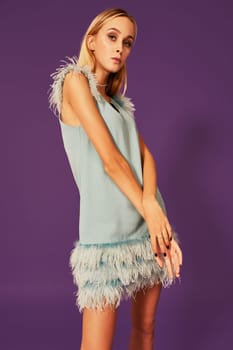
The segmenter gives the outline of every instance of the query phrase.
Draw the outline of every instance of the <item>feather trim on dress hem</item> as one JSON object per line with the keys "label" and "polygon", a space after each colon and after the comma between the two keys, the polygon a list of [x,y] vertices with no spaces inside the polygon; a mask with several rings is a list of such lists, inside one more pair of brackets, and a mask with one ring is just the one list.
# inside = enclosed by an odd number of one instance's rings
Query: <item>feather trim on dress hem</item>
{"label": "feather trim on dress hem", "polygon": [[[93,244],[89,245],[82,244],[78,241],[75,242],[75,247],[72,249],[69,262],[72,272],[74,284],[78,287],[76,294],[76,303],[81,313],[84,307],[102,309],[107,305],[111,305],[114,307],[119,307],[121,299],[126,299],[134,296],[137,291],[154,285],[161,282],[164,287],[168,287],[175,282],[176,278],[170,279],[165,263],[161,269],[155,258],[152,249],[150,239],[148,235],[139,240],[135,240],[131,243],[122,244],[96,245]],[[175,232],[174,239],[178,236]]]}

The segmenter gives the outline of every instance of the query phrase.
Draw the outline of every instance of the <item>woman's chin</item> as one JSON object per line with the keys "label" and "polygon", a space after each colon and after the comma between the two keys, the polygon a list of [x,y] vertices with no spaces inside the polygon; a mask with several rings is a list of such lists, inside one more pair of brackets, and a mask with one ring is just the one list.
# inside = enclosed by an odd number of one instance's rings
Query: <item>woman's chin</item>
{"label": "woman's chin", "polygon": [[107,70],[111,73],[115,73],[119,71],[122,67],[122,64],[116,63],[112,62],[114,63],[112,63],[108,65],[108,69]]}

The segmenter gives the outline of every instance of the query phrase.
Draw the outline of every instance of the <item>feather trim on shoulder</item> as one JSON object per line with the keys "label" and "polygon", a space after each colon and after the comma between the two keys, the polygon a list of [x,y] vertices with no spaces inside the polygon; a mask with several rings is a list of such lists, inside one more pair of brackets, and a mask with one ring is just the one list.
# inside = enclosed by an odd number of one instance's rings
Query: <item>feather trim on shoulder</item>
{"label": "feather trim on shoulder", "polygon": [[119,95],[115,95],[114,98],[116,101],[132,118],[136,119],[134,113],[136,109],[134,104],[130,98],[125,96],[121,94],[117,94]]}
{"label": "feather trim on shoulder", "polygon": [[101,101],[101,95],[97,88],[97,82],[95,73],[92,72],[89,65],[81,66],[78,64],[78,60],[77,56],[70,57],[66,56],[68,62],[62,59],[63,64],[58,67],[55,72],[50,75],[52,77],[53,81],[48,91],[49,95],[49,108],[53,111],[55,115],[59,116],[61,112],[62,96],[62,89],[65,77],[68,72],[73,71],[78,72],[82,72],[88,79],[89,84],[92,95],[97,99],[95,100]]}

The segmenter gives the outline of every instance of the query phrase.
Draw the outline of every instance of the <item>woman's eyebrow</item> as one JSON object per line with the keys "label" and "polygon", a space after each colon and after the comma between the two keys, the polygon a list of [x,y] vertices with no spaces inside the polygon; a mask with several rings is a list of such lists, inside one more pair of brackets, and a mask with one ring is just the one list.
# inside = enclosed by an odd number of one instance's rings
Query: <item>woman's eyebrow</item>
{"label": "woman's eyebrow", "polygon": [[[106,30],[114,30],[118,32],[118,33],[122,33],[121,32],[119,29],[115,28],[111,27],[113,28],[109,28]],[[134,37],[132,35],[128,35],[127,38],[132,38],[134,41]]]}

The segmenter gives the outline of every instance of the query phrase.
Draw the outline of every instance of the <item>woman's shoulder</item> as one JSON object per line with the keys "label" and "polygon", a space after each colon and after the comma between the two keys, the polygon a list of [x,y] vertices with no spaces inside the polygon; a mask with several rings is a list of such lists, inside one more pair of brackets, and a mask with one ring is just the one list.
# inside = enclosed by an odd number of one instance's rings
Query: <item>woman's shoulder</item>
{"label": "woman's shoulder", "polygon": [[[56,69],[50,76],[52,79],[52,83],[49,88],[48,92],[49,96],[48,98],[49,102],[49,108],[53,111],[55,115],[59,116],[61,112],[62,98],[62,90],[65,78],[68,73],[73,71],[74,72],[83,73],[86,77],[88,81],[91,92],[93,96],[97,102],[104,102],[103,98],[97,87],[97,79],[95,73],[92,72],[89,65],[81,66],[78,62],[77,56],[71,56],[73,57],[66,56],[66,60],[61,60],[61,64]],[[131,117],[135,118],[134,115],[135,107],[131,99],[120,93],[112,97]]]}
{"label": "woman's shoulder", "polygon": [[49,104],[49,108],[53,111],[55,115],[59,115],[61,113],[62,93],[62,89],[66,75],[70,72],[75,72],[84,74],[88,80],[91,92],[97,101],[101,101],[101,95],[97,88],[97,83],[95,74],[91,70],[89,65],[80,66],[78,62],[77,56],[71,56],[73,57],[66,56],[67,60],[61,60],[62,63],[56,69],[50,76],[53,80],[50,86],[48,91],[49,97],[48,96]]}

